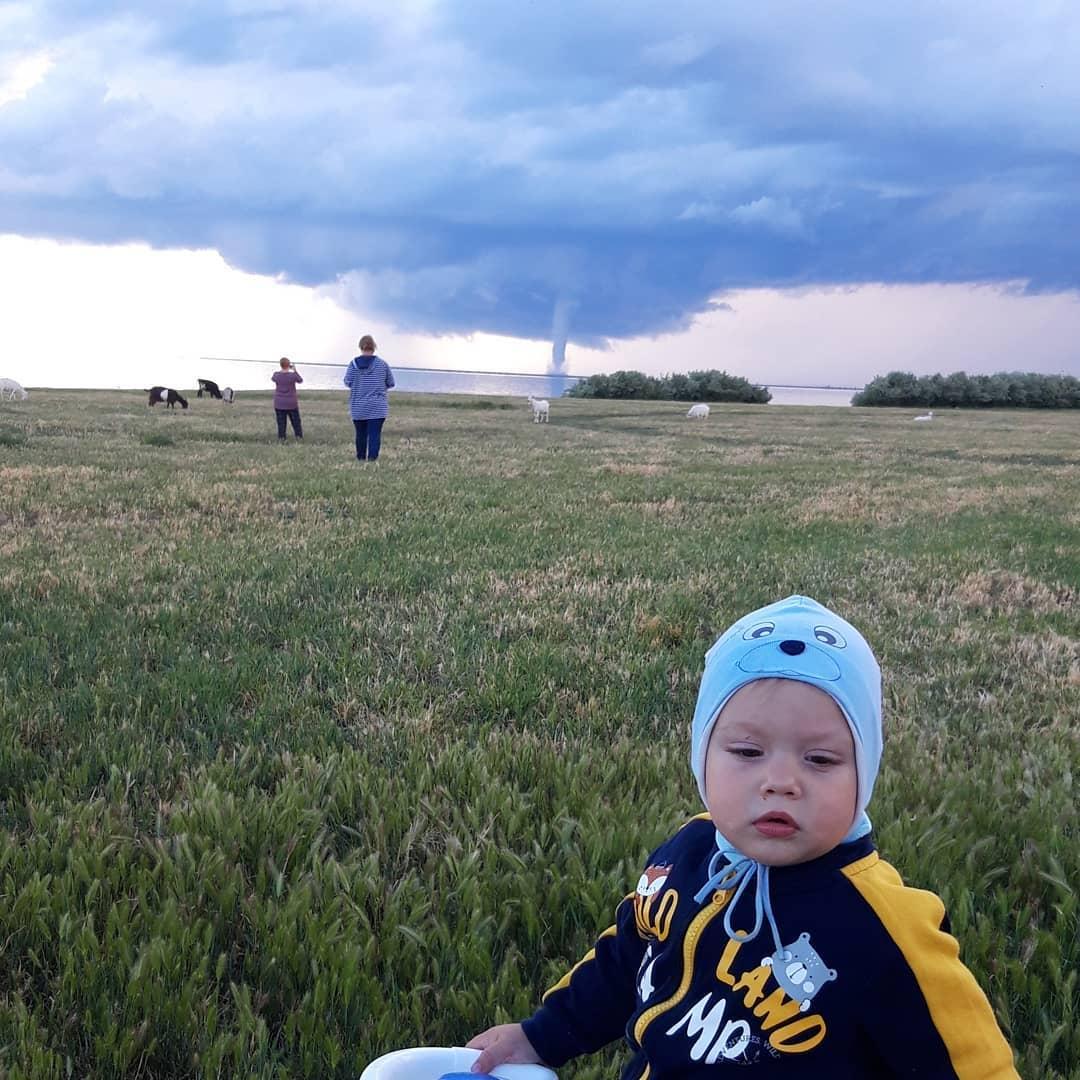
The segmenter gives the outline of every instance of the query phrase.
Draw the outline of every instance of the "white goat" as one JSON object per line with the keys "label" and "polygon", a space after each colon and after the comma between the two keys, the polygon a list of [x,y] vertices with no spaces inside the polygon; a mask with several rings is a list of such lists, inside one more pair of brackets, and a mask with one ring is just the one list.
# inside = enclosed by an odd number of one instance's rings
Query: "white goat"
{"label": "white goat", "polygon": [[919,415],[913,418],[914,421],[919,422],[927,422],[933,420],[933,411],[931,410],[925,414]]}
{"label": "white goat", "polygon": [[707,418],[709,414],[709,405],[702,403],[698,403],[691,406],[686,415],[690,418]]}
{"label": "white goat", "polygon": [[534,423],[547,423],[549,419],[550,406],[548,400],[535,398],[530,395],[528,399],[532,409]]}
{"label": "white goat", "polygon": [[12,378],[0,378],[0,400],[26,400],[29,396],[27,391],[16,381]]}

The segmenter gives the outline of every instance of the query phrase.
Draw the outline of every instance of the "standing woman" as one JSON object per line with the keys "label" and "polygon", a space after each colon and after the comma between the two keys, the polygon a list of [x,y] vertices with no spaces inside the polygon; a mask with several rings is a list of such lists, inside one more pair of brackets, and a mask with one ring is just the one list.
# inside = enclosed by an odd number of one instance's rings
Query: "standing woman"
{"label": "standing woman", "polygon": [[354,358],[344,376],[344,384],[350,388],[350,413],[354,424],[356,455],[358,460],[377,460],[380,451],[382,426],[388,414],[387,390],[396,384],[388,364],[375,354],[376,345],[372,336],[364,335],[359,341],[361,355]]}
{"label": "standing woman", "polygon": [[272,374],[271,378],[275,385],[273,404],[275,409],[277,424],[278,439],[283,442],[286,438],[286,420],[290,420],[296,440],[303,438],[297,391],[297,384],[302,383],[303,379],[287,357],[282,357],[279,362],[280,370]]}

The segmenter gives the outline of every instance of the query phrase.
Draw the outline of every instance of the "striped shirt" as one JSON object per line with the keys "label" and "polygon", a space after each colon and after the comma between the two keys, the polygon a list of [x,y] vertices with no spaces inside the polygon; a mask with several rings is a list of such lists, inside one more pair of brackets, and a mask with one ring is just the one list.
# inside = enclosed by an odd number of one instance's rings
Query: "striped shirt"
{"label": "striped shirt", "polygon": [[353,420],[384,419],[388,414],[387,390],[396,384],[391,370],[384,360],[377,356],[359,356],[354,359],[346,371],[344,378],[345,385],[350,388],[350,415]]}

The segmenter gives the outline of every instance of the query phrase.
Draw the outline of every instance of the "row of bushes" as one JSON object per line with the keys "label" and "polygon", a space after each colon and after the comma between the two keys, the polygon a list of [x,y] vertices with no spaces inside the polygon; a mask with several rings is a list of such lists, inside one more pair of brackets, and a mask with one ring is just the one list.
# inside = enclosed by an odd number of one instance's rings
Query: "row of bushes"
{"label": "row of bushes", "polygon": [[[1080,408],[1080,379],[1072,376],[1016,372],[1003,372],[990,375],[969,375],[963,372],[917,376],[910,372],[894,371],[875,378],[852,398],[852,404],[858,406],[1023,408]],[[567,396],[582,398],[665,400],[685,402],[736,402],[766,404],[772,399],[768,389],[723,371],[712,370],[657,376],[626,370],[589,376],[567,391]]]}
{"label": "row of bushes", "polygon": [[894,371],[882,376],[877,376],[861,391],[853,395],[852,404],[863,406],[973,407],[1080,408],[1080,380],[1072,376],[1014,372],[1004,372],[991,375],[968,375],[962,371],[947,375],[916,376],[910,372]]}
{"label": "row of bushes", "polygon": [[608,374],[599,374],[583,379],[567,392],[567,396],[586,398],[661,400],[688,402],[735,402],[767,404],[772,396],[765,387],[752,384],[744,378],[716,370],[697,371],[656,377],[633,371],[624,370]]}

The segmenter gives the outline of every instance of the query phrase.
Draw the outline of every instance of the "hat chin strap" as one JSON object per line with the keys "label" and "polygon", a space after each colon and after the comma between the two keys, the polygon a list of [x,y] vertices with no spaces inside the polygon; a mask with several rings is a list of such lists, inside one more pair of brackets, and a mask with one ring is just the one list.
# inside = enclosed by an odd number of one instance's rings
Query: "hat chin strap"
{"label": "hat chin strap", "polygon": [[[760,932],[764,918],[768,921],[777,952],[781,951],[782,945],[772,908],[769,890],[769,868],[731,848],[721,834],[717,832],[718,849],[710,859],[707,881],[695,896],[695,902],[701,903],[716,890],[735,889],[734,894],[727,906],[723,922],[724,928],[730,938],[740,943],[752,940]],[[756,883],[754,894],[755,921],[752,929],[747,932],[736,931],[731,922],[734,910],[743,893],[752,882]],[[720,866],[721,860],[725,860],[726,865]]]}
{"label": "hat chin strap", "polygon": [[[738,851],[720,831],[715,831],[717,849],[711,856],[707,872],[707,880],[694,897],[695,903],[702,903],[717,890],[735,889],[725,911],[723,926],[730,939],[741,944],[756,938],[766,920],[769,924],[776,953],[781,953],[783,946],[772,909],[769,882],[770,867],[760,863]],[[751,931],[736,931],[732,924],[733,913],[741,897],[753,883],[755,920]],[[869,834],[872,827],[866,812],[862,812],[840,843],[847,843]]]}

